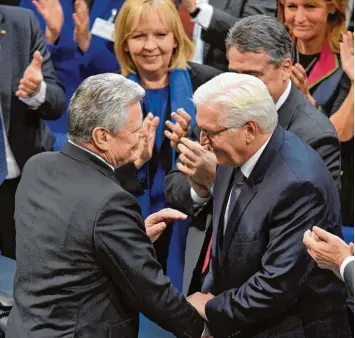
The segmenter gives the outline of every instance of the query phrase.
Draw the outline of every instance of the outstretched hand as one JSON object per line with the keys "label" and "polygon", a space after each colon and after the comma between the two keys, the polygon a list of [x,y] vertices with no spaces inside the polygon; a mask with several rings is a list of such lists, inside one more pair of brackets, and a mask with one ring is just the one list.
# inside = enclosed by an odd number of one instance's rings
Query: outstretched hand
{"label": "outstretched hand", "polygon": [[166,228],[167,224],[177,220],[184,220],[189,216],[177,210],[169,208],[165,208],[147,217],[145,221],[146,232],[148,236],[153,242],[157,240]]}

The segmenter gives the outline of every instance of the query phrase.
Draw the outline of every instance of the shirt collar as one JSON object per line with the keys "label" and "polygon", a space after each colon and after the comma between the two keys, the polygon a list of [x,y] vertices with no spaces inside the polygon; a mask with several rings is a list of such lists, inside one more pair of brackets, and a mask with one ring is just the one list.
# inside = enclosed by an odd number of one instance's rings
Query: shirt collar
{"label": "shirt collar", "polygon": [[91,154],[97,158],[99,159],[113,170],[113,172],[115,172],[115,168],[110,164],[107,162],[101,157],[95,153],[73,142],[69,139],[68,142],[73,145],[81,149],[86,152],[90,153]]}
{"label": "shirt collar", "polygon": [[291,89],[291,80],[289,80],[288,85],[286,89],[282,95],[281,95],[279,99],[276,103],[275,105],[277,112],[285,102],[287,99],[290,93]]}
{"label": "shirt collar", "polygon": [[267,140],[252,157],[247,160],[241,167],[241,171],[246,178],[248,178],[259,159],[266,147],[270,140],[272,135],[267,139]]}

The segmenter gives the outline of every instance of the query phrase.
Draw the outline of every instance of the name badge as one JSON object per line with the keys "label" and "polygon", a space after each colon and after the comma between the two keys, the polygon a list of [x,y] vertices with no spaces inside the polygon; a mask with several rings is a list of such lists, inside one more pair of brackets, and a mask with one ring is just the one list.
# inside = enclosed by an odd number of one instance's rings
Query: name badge
{"label": "name badge", "polygon": [[97,18],[94,23],[91,32],[91,34],[95,35],[104,39],[114,42],[114,23],[105,20],[100,18]]}

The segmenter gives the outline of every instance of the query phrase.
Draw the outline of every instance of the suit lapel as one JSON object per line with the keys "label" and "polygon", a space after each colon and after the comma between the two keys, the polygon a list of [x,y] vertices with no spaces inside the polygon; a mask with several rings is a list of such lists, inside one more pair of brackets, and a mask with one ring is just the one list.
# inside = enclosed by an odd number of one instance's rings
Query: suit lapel
{"label": "suit lapel", "polygon": [[244,212],[252,200],[255,196],[257,192],[257,188],[256,188],[251,179],[251,186],[248,185],[248,182],[244,185],[234,207],[230,217],[228,221],[226,230],[223,239],[222,251],[220,255],[219,254],[220,260],[220,265],[222,265],[225,258],[227,254],[232,241],[235,229],[238,225],[241,218]]}
{"label": "suit lapel", "polygon": [[6,130],[8,131],[10,122],[12,89],[13,87],[12,78],[12,47],[11,43],[12,39],[12,32],[9,28],[9,25],[5,21],[5,19],[2,13],[0,13],[0,60],[1,64],[0,71],[0,79],[1,77],[0,86],[0,97],[4,121]]}

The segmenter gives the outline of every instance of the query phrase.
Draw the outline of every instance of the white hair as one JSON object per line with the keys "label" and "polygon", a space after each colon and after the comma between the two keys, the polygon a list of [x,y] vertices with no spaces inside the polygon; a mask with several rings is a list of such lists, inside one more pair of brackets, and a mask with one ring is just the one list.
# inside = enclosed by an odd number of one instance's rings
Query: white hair
{"label": "white hair", "polygon": [[100,126],[105,128],[115,135],[117,135],[119,131],[128,119],[127,106],[139,102],[145,95],[145,90],[139,85],[121,75],[113,73],[104,73],[87,78],[78,88],[73,95],[70,101],[68,111],[69,118],[68,129],[69,139],[78,144],[90,141],[93,129]]}
{"label": "white hair", "polygon": [[196,106],[201,105],[206,105],[212,108],[219,110],[221,114],[219,120],[221,127],[231,127],[240,128],[248,121],[254,121],[259,127],[262,132],[271,132],[276,128],[278,121],[278,116],[274,102],[268,91],[267,87],[262,81],[255,77],[250,75],[234,73],[224,73],[209,81],[197,89],[194,95],[193,100]]}

